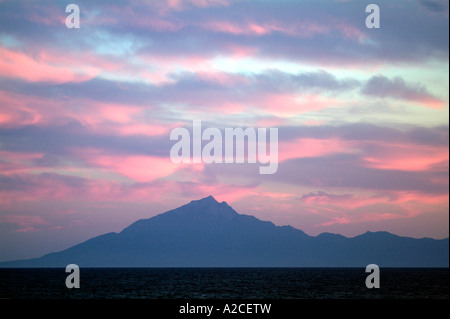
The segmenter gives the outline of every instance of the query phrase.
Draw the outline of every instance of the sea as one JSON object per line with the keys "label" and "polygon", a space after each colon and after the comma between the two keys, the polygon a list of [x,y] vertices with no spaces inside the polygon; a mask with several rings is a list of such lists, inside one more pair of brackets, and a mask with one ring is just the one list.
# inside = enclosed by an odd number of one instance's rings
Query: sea
{"label": "sea", "polygon": [[65,272],[65,268],[34,268],[28,269],[18,268],[0,269],[0,299],[160,299],[185,299],[194,300],[213,299],[254,300],[307,299],[449,299],[449,268],[380,268],[380,287],[368,289],[366,285],[366,279],[369,274],[365,272],[365,268],[80,268],[80,288],[66,288],[66,278],[71,274]]}

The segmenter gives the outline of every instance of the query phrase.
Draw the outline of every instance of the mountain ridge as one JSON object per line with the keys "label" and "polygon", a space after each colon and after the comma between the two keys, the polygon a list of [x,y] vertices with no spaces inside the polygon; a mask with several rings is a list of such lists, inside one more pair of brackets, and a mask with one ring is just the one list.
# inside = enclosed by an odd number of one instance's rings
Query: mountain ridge
{"label": "mountain ridge", "polygon": [[62,251],[48,254],[38,258],[5,262],[0,263],[0,267],[61,267],[74,263],[82,267],[361,267],[371,263],[391,267],[448,267],[448,239],[415,238],[398,236],[385,231],[369,232],[353,237],[347,237],[337,234],[323,233],[313,237],[291,226],[276,226],[272,222],[260,220],[253,216],[238,213],[224,201],[220,203],[211,196],[194,201],[150,218],[137,220],[118,233],[113,232],[94,237]]}

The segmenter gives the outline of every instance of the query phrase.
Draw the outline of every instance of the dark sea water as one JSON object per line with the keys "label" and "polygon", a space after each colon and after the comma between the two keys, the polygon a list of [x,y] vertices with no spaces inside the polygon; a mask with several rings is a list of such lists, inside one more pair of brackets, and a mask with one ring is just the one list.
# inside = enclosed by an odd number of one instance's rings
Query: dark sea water
{"label": "dark sea water", "polygon": [[380,289],[368,289],[365,284],[365,280],[368,275],[363,268],[169,268],[80,268],[80,289],[68,289],[65,285],[67,274],[64,269],[51,268],[47,269],[0,269],[0,298],[64,299],[68,298],[85,299],[135,299],[139,298],[152,299],[325,299],[418,299],[429,298],[438,299],[449,298],[449,269],[433,269],[385,268],[380,271]]}

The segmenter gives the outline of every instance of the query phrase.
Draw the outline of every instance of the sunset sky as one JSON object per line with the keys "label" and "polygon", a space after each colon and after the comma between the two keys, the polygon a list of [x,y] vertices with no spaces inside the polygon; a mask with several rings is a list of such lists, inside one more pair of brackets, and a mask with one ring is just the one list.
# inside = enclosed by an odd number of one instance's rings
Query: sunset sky
{"label": "sunset sky", "polygon": [[[367,231],[388,231],[402,236],[443,238],[449,236],[449,22],[448,0],[276,0],[54,0],[48,1],[0,0],[0,261],[35,257],[65,248],[106,232],[119,231],[138,219],[147,218],[209,195],[232,206],[238,213],[252,215],[279,225],[290,225],[314,236],[326,231],[354,237]],[[274,175],[259,175],[259,164],[174,164],[170,158],[170,132],[177,127],[191,128],[194,120],[201,120],[204,127],[279,128],[279,170]],[[66,4],[79,4],[81,15],[79,30],[66,28]],[[381,13],[380,29],[366,29],[366,5],[377,3]]]}

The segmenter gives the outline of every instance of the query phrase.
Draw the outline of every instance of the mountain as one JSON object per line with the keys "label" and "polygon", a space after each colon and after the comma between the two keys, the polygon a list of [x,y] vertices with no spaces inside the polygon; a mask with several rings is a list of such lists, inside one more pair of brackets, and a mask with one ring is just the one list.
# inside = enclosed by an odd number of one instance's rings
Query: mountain
{"label": "mountain", "polygon": [[302,231],[289,226],[275,226],[272,222],[263,221],[251,216],[239,214],[224,202],[220,203],[210,196],[148,219],[139,220],[124,229],[119,233],[108,233],[91,239],[60,252],[51,253],[35,259],[13,261],[0,263],[0,267],[64,267],[69,264],[76,264],[81,267],[363,267],[373,263],[383,267],[449,267],[449,239],[438,240],[426,238],[420,239],[402,237],[385,232],[370,232],[351,238],[329,233],[324,233],[316,237],[309,236]]}

